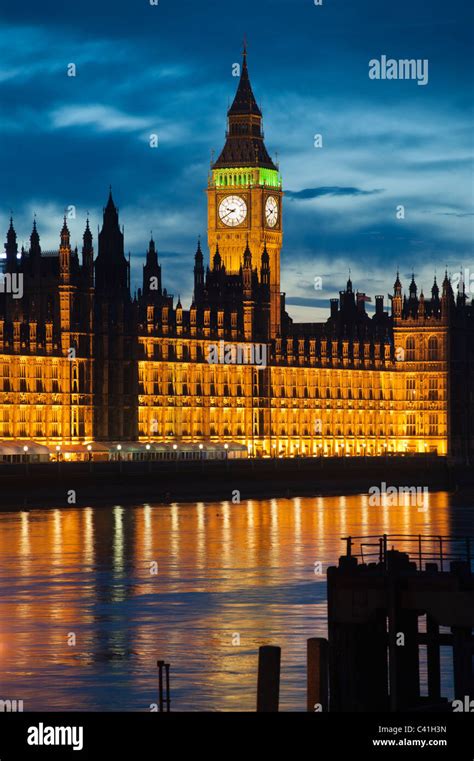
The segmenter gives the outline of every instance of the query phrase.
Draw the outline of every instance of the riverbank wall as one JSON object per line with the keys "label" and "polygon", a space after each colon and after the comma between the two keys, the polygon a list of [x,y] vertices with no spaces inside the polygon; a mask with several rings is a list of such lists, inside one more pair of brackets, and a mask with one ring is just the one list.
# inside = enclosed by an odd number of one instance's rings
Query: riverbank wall
{"label": "riverbank wall", "polygon": [[164,462],[43,463],[0,466],[0,509],[20,509],[27,507],[160,503],[228,500],[235,503],[244,499],[362,493],[367,493],[373,486],[425,487],[430,491],[474,490],[474,468],[452,464],[446,458],[423,456],[413,457],[348,458],[311,458],[186,462]]}

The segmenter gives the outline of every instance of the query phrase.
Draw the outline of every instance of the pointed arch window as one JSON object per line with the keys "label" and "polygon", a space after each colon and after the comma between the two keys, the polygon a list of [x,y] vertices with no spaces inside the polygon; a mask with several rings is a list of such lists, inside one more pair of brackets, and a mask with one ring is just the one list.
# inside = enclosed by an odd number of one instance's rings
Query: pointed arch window
{"label": "pointed arch window", "polygon": [[438,340],[436,336],[430,336],[428,343],[428,357],[429,361],[437,361],[439,358],[439,345]]}

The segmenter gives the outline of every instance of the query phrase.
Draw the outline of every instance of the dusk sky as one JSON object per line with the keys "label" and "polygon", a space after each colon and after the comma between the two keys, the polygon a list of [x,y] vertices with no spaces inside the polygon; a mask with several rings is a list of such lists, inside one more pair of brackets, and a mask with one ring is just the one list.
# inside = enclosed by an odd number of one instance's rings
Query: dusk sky
{"label": "dusk sky", "polygon": [[[328,315],[328,301],[344,285],[351,267],[353,286],[373,296],[391,291],[398,265],[405,288],[412,268],[428,296],[435,270],[469,268],[474,282],[473,235],[473,90],[473,0],[324,0],[320,7],[311,0],[244,0],[228,4],[216,1],[161,0],[153,7],[148,0],[84,0],[80,3],[26,0],[4,6],[0,28],[1,167],[0,180],[0,231],[4,240],[11,208],[20,244],[27,244],[35,212],[43,250],[57,248],[64,209],[74,204],[78,219],[69,221],[72,244],[80,246],[88,210],[95,242],[110,183],[125,231],[126,251],[131,251],[133,285],[137,287],[151,228],[157,244],[165,286],[188,306],[192,292],[192,267],[198,234],[206,240],[206,186],[212,148],[218,154],[225,139],[226,111],[238,85],[231,66],[241,60],[242,38],[247,36],[249,69],[255,95],[263,110],[266,145],[272,157],[277,152],[285,190],[282,283],[290,315],[310,322]],[[370,80],[369,60],[382,57],[428,59],[429,82],[423,86],[412,80]],[[323,277],[323,291],[314,291],[314,277]],[[158,148],[148,145],[151,133],[158,134]],[[315,133],[323,136],[323,148],[314,147]],[[76,64],[77,77],[66,75],[70,63]],[[398,205],[405,206],[405,219],[396,219]]]}

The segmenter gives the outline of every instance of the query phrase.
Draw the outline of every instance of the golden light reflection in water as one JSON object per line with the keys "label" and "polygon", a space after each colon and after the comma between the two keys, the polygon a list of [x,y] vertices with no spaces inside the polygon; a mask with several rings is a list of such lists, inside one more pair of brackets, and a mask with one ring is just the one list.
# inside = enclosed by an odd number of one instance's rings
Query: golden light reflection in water
{"label": "golden light reflection in water", "polygon": [[[156,697],[156,659],[165,658],[172,663],[172,684],[179,685],[176,710],[254,710],[258,645],[268,644],[282,645],[282,708],[304,709],[306,638],[326,634],[325,576],[314,575],[314,563],[320,561],[325,571],[345,551],[341,536],[368,534],[448,534],[451,530],[447,493],[431,494],[425,513],[410,505],[372,507],[366,496],[300,498],[206,504],[49,510],[0,514],[0,573],[4,599],[0,637],[0,680],[4,692],[23,696],[30,710],[43,708],[147,710]],[[71,631],[77,632],[77,648],[67,647],[66,634]],[[158,574],[150,574],[150,562],[158,561]],[[42,687],[47,674],[47,705]]]}

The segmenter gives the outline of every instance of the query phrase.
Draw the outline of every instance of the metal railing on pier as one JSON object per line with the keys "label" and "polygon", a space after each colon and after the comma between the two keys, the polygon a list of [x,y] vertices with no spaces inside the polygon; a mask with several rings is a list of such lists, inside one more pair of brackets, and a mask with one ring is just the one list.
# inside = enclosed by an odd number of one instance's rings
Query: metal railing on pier
{"label": "metal railing on pier", "polygon": [[[395,549],[407,553],[412,561],[416,562],[418,571],[426,570],[426,565],[436,563],[440,571],[448,571],[450,563],[454,561],[467,563],[469,570],[473,574],[474,552],[474,537],[458,537],[438,535],[406,534],[386,534],[378,535],[349,536],[341,538],[346,544],[346,557],[357,557],[362,563],[375,562],[387,565],[388,552]],[[354,548],[359,550],[354,553]]]}

